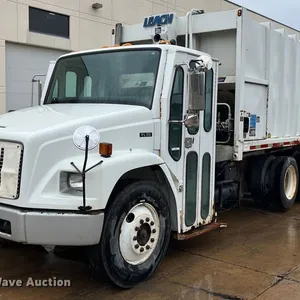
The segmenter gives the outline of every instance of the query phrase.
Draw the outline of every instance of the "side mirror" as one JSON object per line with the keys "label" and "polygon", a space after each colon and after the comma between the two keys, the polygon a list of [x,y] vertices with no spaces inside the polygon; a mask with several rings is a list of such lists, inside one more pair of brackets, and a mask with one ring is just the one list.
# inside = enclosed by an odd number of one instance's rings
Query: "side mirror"
{"label": "side mirror", "polygon": [[211,70],[213,66],[213,61],[209,55],[203,54],[196,59],[190,60],[189,65],[189,110],[194,111],[205,110],[205,96],[206,92],[205,81],[205,72]]}
{"label": "side mirror", "polygon": [[205,95],[206,91],[205,86],[205,74],[206,73],[203,72],[199,73],[194,73],[189,75],[189,100],[188,107],[189,111],[195,111],[204,110],[205,108]]}

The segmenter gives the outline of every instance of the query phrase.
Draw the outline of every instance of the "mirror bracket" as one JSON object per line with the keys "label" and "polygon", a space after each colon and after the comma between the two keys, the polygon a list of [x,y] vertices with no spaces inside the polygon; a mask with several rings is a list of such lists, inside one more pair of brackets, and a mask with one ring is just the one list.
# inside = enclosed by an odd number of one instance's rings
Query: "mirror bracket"
{"label": "mirror bracket", "polygon": [[213,63],[211,57],[207,55],[204,54],[195,59],[190,60],[189,65],[189,72],[191,73],[195,73],[206,72],[212,69]]}
{"label": "mirror bracket", "polygon": [[88,152],[93,149],[99,144],[100,138],[99,132],[94,127],[88,126],[83,126],[77,129],[76,129],[73,135],[73,143],[78,149],[83,150],[85,154],[84,159],[82,171],[76,166],[74,162],[70,163],[82,178],[83,188],[83,205],[77,208],[83,213],[92,210],[92,207],[86,205],[86,173],[98,166],[104,162],[102,160],[95,164],[89,168],[87,168],[88,156]]}

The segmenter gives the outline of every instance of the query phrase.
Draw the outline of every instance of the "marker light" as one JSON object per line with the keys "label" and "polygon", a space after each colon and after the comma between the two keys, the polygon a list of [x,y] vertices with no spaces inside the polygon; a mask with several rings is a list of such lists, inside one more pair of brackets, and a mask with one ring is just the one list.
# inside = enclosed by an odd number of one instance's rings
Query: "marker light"
{"label": "marker light", "polygon": [[99,154],[104,157],[110,157],[112,154],[112,144],[110,143],[100,143],[99,146]]}

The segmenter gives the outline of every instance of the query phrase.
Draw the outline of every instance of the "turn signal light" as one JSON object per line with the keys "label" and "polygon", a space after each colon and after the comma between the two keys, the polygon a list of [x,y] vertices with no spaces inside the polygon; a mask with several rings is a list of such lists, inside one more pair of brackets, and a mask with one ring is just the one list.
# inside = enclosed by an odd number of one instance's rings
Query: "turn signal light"
{"label": "turn signal light", "polygon": [[104,157],[110,157],[112,154],[112,144],[110,143],[100,143],[99,146],[99,154]]}

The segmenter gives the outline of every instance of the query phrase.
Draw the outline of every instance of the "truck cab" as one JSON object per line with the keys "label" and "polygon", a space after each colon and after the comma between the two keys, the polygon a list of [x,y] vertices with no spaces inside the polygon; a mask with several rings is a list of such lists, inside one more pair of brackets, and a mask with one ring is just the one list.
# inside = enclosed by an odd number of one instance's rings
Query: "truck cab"
{"label": "truck cab", "polygon": [[191,230],[211,223],[215,217],[213,197],[214,183],[216,92],[218,73],[218,61],[204,53],[168,43],[160,44],[112,47],[72,53],[60,57],[56,63],[50,65],[43,96],[43,105],[5,114],[0,117],[1,164],[0,211],[0,238],[31,244],[63,246],[87,246],[88,259],[96,268],[100,259],[108,275],[118,286],[131,287],[144,280],[152,274],[166,252],[171,232],[183,234]]}

